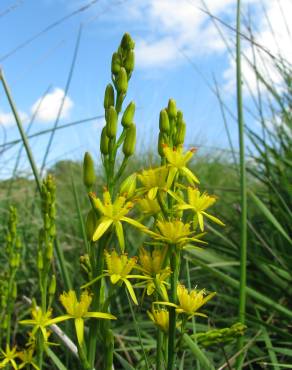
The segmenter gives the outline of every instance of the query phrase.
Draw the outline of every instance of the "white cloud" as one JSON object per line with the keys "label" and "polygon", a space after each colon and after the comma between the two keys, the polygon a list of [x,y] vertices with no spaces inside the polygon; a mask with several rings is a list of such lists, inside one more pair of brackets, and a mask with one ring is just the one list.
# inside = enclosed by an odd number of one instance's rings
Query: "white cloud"
{"label": "white cloud", "polygon": [[64,98],[62,112],[60,118],[66,118],[68,117],[73,106],[73,102],[69,96],[64,97],[65,93],[61,88],[55,88],[52,92],[47,94],[43,97],[41,97],[32,105],[31,110],[31,114],[33,114],[37,111],[36,117],[39,121],[44,122],[49,122],[55,120],[58,114],[61,105]]}
{"label": "white cloud", "polygon": [[[126,20],[131,22],[135,21],[143,26],[146,36],[137,40],[136,45],[136,52],[137,66],[141,68],[168,67],[187,62],[183,54],[187,54],[188,57],[201,56],[213,52],[219,52],[225,50],[225,46],[215,28],[208,15],[201,10],[202,6],[202,0],[150,0],[142,1],[132,0],[129,5],[127,1],[127,9],[130,9],[131,17],[130,21],[126,15]],[[234,0],[208,0],[206,2],[212,14],[218,16],[223,13],[227,15],[234,6]]]}
{"label": "white cloud", "polygon": [[[244,43],[242,50],[244,57],[242,60],[242,70],[245,81],[248,83],[249,90],[245,87],[246,92],[251,91],[255,91],[257,80],[254,71],[249,62],[253,64],[254,58],[253,51],[255,54],[257,68],[265,79],[276,86],[280,87],[282,82],[282,78],[275,67],[275,62],[271,56],[262,49],[266,50],[272,55],[281,58],[291,64],[292,62],[292,48],[291,37],[284,21],[283,12],[288,23],[288,15],[292,14],[292,4],[291,0],[264,0],[263,4],[265,8],[258,8],[256,15],[253,20],[256,24],[257,31],[253,34],[255,42],[263,48],[252,48],[250,43]],[[235,62],[231,57],[229,60],[229,67],[225,70],[224,75],[226,91],[235,91]],[[249,32],[244,30],[245,35]],[[292,29],[289,30],[291,35]],[[261,86],[262,90],[265,87]],[[282,6],[283,13],[281,10]]]}
{"label": "white cloud", "polygon": [[[0,111],[0,125],[7,126],[11,126],[15,124],[15,119],[12,113],[8,113]],[[21,118],[22,123],[26,123],[28,119],[28,115],[24,112],[19,112],[20,120]]]}

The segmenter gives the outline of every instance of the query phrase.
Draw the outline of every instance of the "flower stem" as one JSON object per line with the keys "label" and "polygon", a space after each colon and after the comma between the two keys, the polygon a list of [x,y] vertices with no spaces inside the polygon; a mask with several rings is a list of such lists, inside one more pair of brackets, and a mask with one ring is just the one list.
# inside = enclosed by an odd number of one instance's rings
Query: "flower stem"
{"label": "flower stem", "polygon": [[[239,304],[239,320],[243,325],[245,322],[246,296],[246,279],[247,257],[247,199],[246,178],[245,157],[244,134],[243,104],[242,97],[242,84],[241,61],[240,27],[241,23],[240,14],[241,8],[241,4],[240,0],[237,0],[237,12],[236,47],[236,66],[237,88],[237,101],[238,123],[239,136],[240,156],[240,184],[241,206],[241,217],[240,240],[240,281]],[[239,355],[236,368],[241,369],[244,356],[244,351]],[[238,350],[240,351],[243,347],[243,336],[238,341]]]}
{"label": "flower stem", "polygon": [[161,330],[159,329],[157,329],[157,333],[156,350],[156,370],[162,370],[163,368],[163,361],[162,354],[163,354],[162,350],[163,338],[163,334]]}
{"label": "flower stem", "polygon": [[[176,355],[175,351],[176,325],[176,313],[175,308],[171,307],[169,309],[169,330],[168,353],[168,359],[167,370],[173,370],[175,367]],[[177,304],[177,288],[179,276],[180,266],[180,253],[179,249],[175,246],[171,246],[172,252],[170,259],[170,266],[172,271],[171,278],[171,302]]]}

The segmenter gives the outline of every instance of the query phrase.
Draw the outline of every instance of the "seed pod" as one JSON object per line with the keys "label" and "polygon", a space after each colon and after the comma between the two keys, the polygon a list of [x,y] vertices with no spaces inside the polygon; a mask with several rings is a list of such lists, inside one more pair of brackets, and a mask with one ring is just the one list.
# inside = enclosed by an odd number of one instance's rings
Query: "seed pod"
{"label": "seed pod", "polygon": [[49,289],[49,295],[53,296],[55,294],[56,288],[56,277],[57,276],[53,275],[50,282]]}
{"label": "seed pod", "polygon": [[137,176],[136,172],[135,174],[134,172],[133,174],[126,178],[122,183],[120,187],[120,194],[126,194],[128,198],[132,197],[134,194],[136,189],[136,185],[137,181],[136,182]]}
{"label": "seed pod", "polygon": [[135,62],[135,55],[133,50],[129,50],[131,51],[128,51],[124,64],[124,66],[127,72],[130,73],[134,70]]}
{"label": "seed pod", "polygon": [[100,151],[103,155],[107,155],[109,152],[109,146],[108,148],[109,143],[109,139],[106,133],[106,127],[107,126],[103,127],[101,134],[100,143]]}
{"label": "seed pod", "polygon": [[166,143],[164,137],[163,133],[161,132],[160,131],[158,138],[158,152],[161,157],[164,158],[165,156],[163,148]]}
{"label": "seed pod", "polygon": [[86,219],[86,223],[85,227],[86,229],[86,233],[88,240],[91,240],[94,232],[95,232],[96,228],[97,220],[95,212],[93,209],[91,209],[88,214]]}
{"label": "seed pod", "polygon": [[168,115],[166,110],[164,108],[162,111],[161,109],[159,120],[159,126],[160,132],[165,133],[169,133],[170,127]]}
{"label": "seed pod", "polygon": [[96,178],[94,166],[94,162],[89,152],[86,152],[84,156],[83,167],[83,181],[84,185],[88,188],[91,188],[94,184],[96,180]]}
{"label": "seed pod", "polygon": [[168,111],[169,118],[176,118],[177,114],[177,112],[176,103],[174,99],[169,99],[167,111]]}
{"label": "seed pod", "polygon": [[175,139],[175,145],[177,146],[183,144],[185,139],[186,129],[186,125],[184,121],[180,121],[177,128],[177,131]]}
{"label": "seed pod", "polygon": [[114,74],[114,75],[118,74],[121,68],[121,59],[118,53],[114,52],[116,53],[113,53],[112,57],[111,68],[112,74]]}
{"label": "seed pod", "polygon": [[121,43],[121,45],[122,49],[129,50],[134,49],[135,45],[135,43],[132,39],[129,33],[125,33],[122,38]]}
{"label": "seed pod", "polygon": [[115,102],[114,93],[114,89],[111,83],[106,86],[104,98],[104,108],[107,109],[111,106],[114,106]]}
{"label": "seed pod", "polygon": [[122,94],[124,94],[127,92],[128,84],[128,79],[126,69],[123,67],[121,67],[117,76],[116,83],[116,87],[118,92]]}
{"label": "seed pod", "polygon": [[126,128],[130,127],[133,122],[133,120],[135,112],[135,104],[133,101],[129,103],[129,104],[125,110],[123,115],[122,118],[121,122],[122,126]]}
{"label": "seed pod", "polygon": [[48,214],[46,212],[44,219],[44,226],[46,230],[49,230],[51,225],[51,220]]}
{"label": "seed pod", "polygon": [[126,136],[123,144],[123,148],[122,149],[125,156],[127,157],[131,156],[134,152],[135,151],[136,139],[136,128],[135,124],[133,124],[127,129],[126,134]]}
{"label": "seed pod", "polygon": [[117,131],[117,126],[118,116],[116,111],[114,107],[112,106],[108,109],[106,119],[106,133],[109,138],[115,138]]}

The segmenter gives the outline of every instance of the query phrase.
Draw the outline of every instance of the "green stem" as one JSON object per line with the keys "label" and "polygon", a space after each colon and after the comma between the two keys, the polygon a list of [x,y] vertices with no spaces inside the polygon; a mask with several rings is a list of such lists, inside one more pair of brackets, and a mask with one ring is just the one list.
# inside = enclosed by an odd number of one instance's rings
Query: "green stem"
{"label": "green stem", "polygon": [[156,370],[162,370],[163,368],[163,358],[162,354],[163,354],[162,350],[163,340],[163,332],[159,329],[157,329],[157,333],[156,350]]}
{"label": "green stem", "polygon": [[[22,123],[8,85],[1,69],[0,70],[0,78],[7,98],[15,119],[23,144],[25,148],[28,159],[33,173],[38,190],[41,196],[41,181],[33,155],[26,135],[22,125]],[[58,261],[58,262],[65,287],[68,290],[73,287],[66,267],[63,252],[55,238],[55,245]]]}
{"label": "green stem", "polygon": [[[169,307],[169,330],[168,353],[168,359],[167,370],[172,370],[175,368],[176,354],[175,342],[176,336],[176,312],[174,307]],[[170,246],[171,250],[172,248],[172,253],[170,257],[170,266],[172,271],[171,278],[171,302],[175,304],[177,303],[177,287],[179,278],[180,264],[180,250],[174,245]]]}
{"label": "green stem", "polygon": [[[236,67],[237,89],[237,103],[238,125],[239,135],[240,157],[240,186],[241,208],[240,246],[240,279],[239,302],[239,322],[245,324],[246,296],[246,281],[247,259],[247,200],[246,177],[245,159],[244,134],[243,102],[242,95],[242,83],[241,60],[241,53],[240,32],[241,20],[240,16],[241,8],[241,1],[237,0],[237,15],[236,38]],[[242,352],[238,358],[237,363],[237,369],[241,369],[244,356],[244,352]],[[238,339],[238,351],[242,350],[244,342],[244,338],[243,336]]]}
{"label": "green stem", "polygon": [[131,299],[128,293],[128,291],[126,291],[127,296],[131,312],[133,319],[136,332],[138,336],[140,345],[142,350],[145,363],[146,369],[148,370],[150,369],[147,356],[145,352],[145,350],[143,344],[140,330],[137,322],[135,313],[133,307]]}
{"label": "green stem", "polygon": [[191,337],[185,333],[183,335],[183,339],[185,343],[188,347],[196,359],[198,359],[204,370],[215,370],[214,366],[213,366],[205,355],[200,349],[197,344],[193,341]]}

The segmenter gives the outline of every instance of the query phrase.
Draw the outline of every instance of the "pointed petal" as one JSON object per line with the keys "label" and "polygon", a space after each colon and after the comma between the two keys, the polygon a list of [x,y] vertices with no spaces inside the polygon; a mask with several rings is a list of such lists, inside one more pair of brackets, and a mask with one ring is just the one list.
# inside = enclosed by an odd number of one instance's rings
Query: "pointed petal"
{"label": "pointed petal", "polygon": [[145,231],[147,228],[142,224],[135,220],[124,216],[124,217],[121,218],[122,221],[126,222],[139,229],[143,231]]}
{"label": "pointed petal", "polygon": [[203,211],[202,210],[202,214],[203,214],[208,218],[214,222],[220,225],[221,226],[225,226],[225,224],[220,220],[216,217],[209,214]]}
{"label": "pointed petal", "polygon": [[81,318],[75,318],[75,325],[76,333],[79,345],[81,346],[83,342],[84,336],[84,320]]}
{"label": "pointed petal", "polygon": [[123,228],[122,223],[120,221],[116,221],[115,223],[115,227],[117,236],[122,252],[124,252],[125,248],[125,244]]}
{"label": "pointed petal", "polygon": [[71,315],[64,315],[57,317],[47,321],[46,326],[49,326],[66,320],[73,318]]}
{"label": "pointed petal", "polygon": [[169,173],[167,179],[167,185],[166,183],[167,188],[170,188],[174,180],[174,178],[178,170],[177,168],[173,167],[171,167],[169,171]]}
{"label": "pointed petal", "polygon": [[179,306],[175,304],[170,302],[156,301],[157,302],[153,302],[153,304],[160,304],[176,308],[179,308]]}
{"label": "pointed petal", "polygon": [[194,182],[199,184],[200,183],[198,179],[191,170],[186,167],[183,167],[181,170],[191,183],[193,183]]}
{"label": "pointed petal", "polygon": [[114,222],[111,220],[103,220],[98,226],[93,235],[92,240],[95,241],[96,241],[101,238],[101,237],[107,230],[111,225]]}
{"label": "pointed petal", "polygon": [[108,276],[108,273],[104,274],[103,274],[95,278],[89,282],[81,286],[81,289],[83,289],[93,284],[103,277]]}
{"label": "pointed petal", "polygon": [[129,280],[125,279],[123,279],[124,283],[125,283],[129,293],[133,301],[137,306],[138,304],[138,302],[133,288],[132,285]]}
{"label": "pointed petal", "polygon": [[158,188],[159,187],[155,187],[151,188],[148,192],[148,197],[150,200],[154,200],[157,194]]}
{"label": "pointed petal", "polygon": [[199,226],[201,231],[203,232],[204,230],[204,223],[202,214],[199,212],[197,213]]}
{"label": "pointed petal", "polygon": [[117,318],[117,317],[113,315],[108,313],[98,312],[86,312],[88,313],[84,316],[87,318],[91,318],[104,319],[112,319],[116,320]]}

